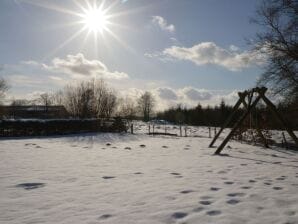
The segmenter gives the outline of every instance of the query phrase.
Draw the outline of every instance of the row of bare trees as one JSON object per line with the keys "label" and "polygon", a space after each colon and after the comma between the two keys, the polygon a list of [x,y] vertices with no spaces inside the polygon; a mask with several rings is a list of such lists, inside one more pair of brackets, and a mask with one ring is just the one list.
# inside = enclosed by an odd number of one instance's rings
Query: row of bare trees
{"label": "row of bare trees", "polygon": [[[36,105],[42,105],[46,108],[52,105],[63,105],[72,117],[81,118],[109,118],[113,116],[122,117],[128,119],[133,119],[137,117],[142,117],[147,122],[153,114],[154,105],[155,101],[154,98],[150,92],[146,92],[138,98],[136,96],[134,99],[127,97],[122,98],[118,96],[114,90],[108,86],[104,80],[95,80],[93,79],[88,81],[82,81],[76,84],[67,85],[64,89],[58,91],[52,94],[48,93],[44,93],[32,100],[22,99],[14,99],[11,104],[13,106]],[[4,79],[0,79],[0,87],[3,86],[0,91],[0,94],[4,93],[7,89],[7,83]]]}

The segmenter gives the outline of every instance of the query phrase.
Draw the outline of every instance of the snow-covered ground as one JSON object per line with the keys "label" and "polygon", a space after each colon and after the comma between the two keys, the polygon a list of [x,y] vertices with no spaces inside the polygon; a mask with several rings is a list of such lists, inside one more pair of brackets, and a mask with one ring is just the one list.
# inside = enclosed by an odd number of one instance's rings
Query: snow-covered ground
{"label": "snow-covered ground", "polygon": [[[143,134],[148,130],[146,125],[139,124],[135,129],[137,134],[89,134],[73,136],[46,138],[0,140],[0,224],[17,223],[56,223],[84,223],[88,224],[103,223],[123,224],[140,223],[152,224],[159,223],[224,223],[228,224],[263,223],[293,224],[298,222],[298,153],[277,148],[269,149],[243,144],[233,141],[229,143],[222,156],[212,156],[216,148],[209,149],[208,129],[191,127],[194,137],[150,136]],[[176,128],[169,127],[173,130],[180,131]]]}

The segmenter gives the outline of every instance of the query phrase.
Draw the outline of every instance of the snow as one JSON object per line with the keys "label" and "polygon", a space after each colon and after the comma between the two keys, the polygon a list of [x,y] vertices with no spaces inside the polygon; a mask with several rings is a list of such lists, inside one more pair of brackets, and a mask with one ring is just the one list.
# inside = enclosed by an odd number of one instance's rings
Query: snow
{"label": "snow", "polygon": [[[189,127],[189,132],[198,137],[150,136],[145,134],[149,129],[146,125],[138,124],[135,128],[137,134],[90,134],[53,137],[0,140],[0,224],[19,223],[59,223],[63,224],[86,223],[90,224],[101,223],[145,223],[221,223],[225,224],[260,223],[298,223],[298,153],[277,148],[266,149],[233,141],[228,143],[228,147],[224,149],[222,156],[213,156],[215,148],[209,148],[208,128]],[[175,130],[179,133],[179,129],[169,126],[169,130]]]}

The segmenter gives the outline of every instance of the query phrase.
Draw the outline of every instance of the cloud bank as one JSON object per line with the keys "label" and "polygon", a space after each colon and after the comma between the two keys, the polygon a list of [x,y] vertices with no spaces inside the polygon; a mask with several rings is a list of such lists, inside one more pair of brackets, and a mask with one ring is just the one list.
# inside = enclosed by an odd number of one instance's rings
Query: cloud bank
{"label": "cloud bank", "polygon": [[162,53],[163,57],[169,57],[173,59],[180,60],[190,61],[194,63],[199,66],[206,65],[208,64],[221,66],[231,71],[240,71],[246,68],[253,67],[251,66],[261,65],[265,63],[265,56],[259,52],[255,51],[244,51],[240,52],[236,46],[232,45],[231,44],[230,49],[225,49],[219,46],[212,42],[203,42],[188,48],[186,47],[174,46],[164,49]]}
{"label": "cloud bank", "polygon": [[104,63],[98,60],[90,60],[85,57],[82,53],[79,53],[75,55],[68,55],[64,58],[57,57],[52,60],[50,64],[43,64],[33,60],[27,61],[23,61],[22,64],[32,66],[38,66],[47,71],[55,73],[60,73],[68,75],[74,79],[94,78],[115,79],[124,79],[129,78],[128,74],[123,72],[115,71],[110,71]]}

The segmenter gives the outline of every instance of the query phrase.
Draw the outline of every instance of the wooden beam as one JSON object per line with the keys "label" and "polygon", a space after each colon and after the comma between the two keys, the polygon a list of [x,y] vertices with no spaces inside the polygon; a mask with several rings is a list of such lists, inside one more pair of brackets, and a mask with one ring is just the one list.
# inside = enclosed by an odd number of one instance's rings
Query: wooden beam
{"label": "wooden beam", "polygon": [[244,93],[240,93],[240,91],[238,94],[240,98],[234,106],[232,112],[219,131],[214,137],[210,144],[209,143],[209,147],[212,147],[224,129],[229,125],[233,118],[236,114],[237,111],[239,107],[244,100],[245,103],[244,98],[245,98],[247,94],[246,90]]}
{"label": "wooden beam", "polygon": [[255,100],[247,109],[243,116],[238,120],[234,126],[231,131],[218,148],[215,153],[216,154],[220,154],[220,153],[227,143],[231,138],[237,129],[238,129],[245,119],[249,114],[252,109],[253,108],[255,107],[261,98],[261,95],[259,95]]}

